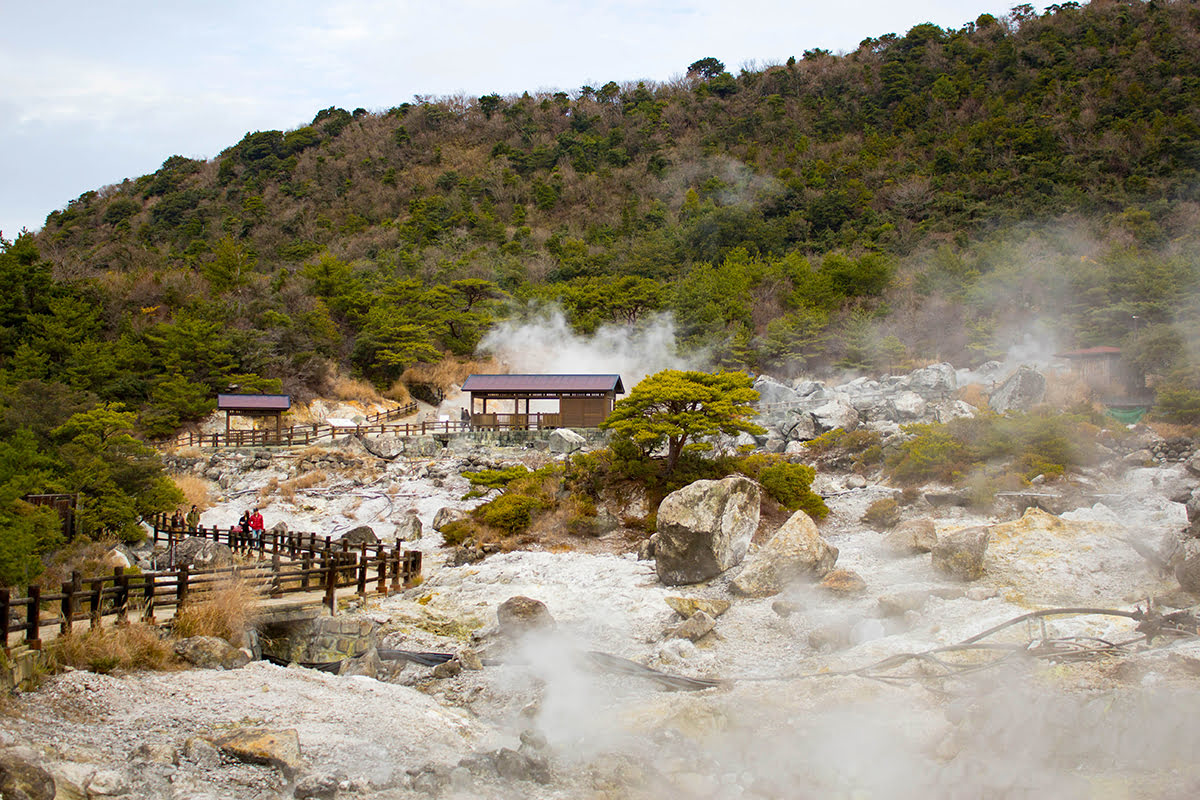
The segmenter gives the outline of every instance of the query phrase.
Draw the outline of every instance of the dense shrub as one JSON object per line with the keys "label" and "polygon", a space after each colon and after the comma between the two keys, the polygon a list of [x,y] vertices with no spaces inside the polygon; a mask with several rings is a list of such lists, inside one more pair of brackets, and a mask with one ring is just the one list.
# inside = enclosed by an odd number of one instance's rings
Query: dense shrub
{"label": "dense shrub", "polygon": [[1057,413],[1043,409],[1029,413],[1008,415],[983,414],[970,419],[957,419],[947,423],[923,423],[903,427],[909,437],[894,447],[885,458],[892,479],[909,484],[935,480],[959,484],[969,476],[987,467],[1001,466],[1027,480],[1040,475],[1053,478],[1092,461],[1096,451],[1095,443],[1099,429],[1083,416]]}
{"label": "dense shrub", "polygon": [[757,481],[771,498],[789,510],[802,510],[814,519],[823,519],[830,511],[822,498],[811,490],[811,485],[816,473],[813,467],[789,461],[781,455],[755,454],[740,459],[737,463],[737,470]]}

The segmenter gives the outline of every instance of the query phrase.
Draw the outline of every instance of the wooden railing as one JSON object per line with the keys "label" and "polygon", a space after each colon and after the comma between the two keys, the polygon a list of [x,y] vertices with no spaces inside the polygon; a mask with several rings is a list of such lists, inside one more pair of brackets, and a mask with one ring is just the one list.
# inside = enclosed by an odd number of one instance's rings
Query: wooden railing
{"label": "wooden railing", "polygon": [[[406,551],[381,543],[356,545],[309,533],[263,533],[256,537],[236,529],[202,528],[190,532],[167,527],[165,519],[154,527],[154,542],[167,542],[171,569],[140,573],[126,573],[123,567],[115,567],[111,575],[85,579],[77,572],[56,593],[44,593],[39,585],[28,586],[24,597],[14,597],[10,589],[0,587],[0,628],[5,652],[9,651],[9,634],[24,633],[24,643],[33,649],[41,648],[40,628],[58,623],[62,635],[71,631],[74,622],[87,620],[93,628],[102,626],[104,617],[113,616],[118,624],[127,622],[131,614],[138,614],[142,620],[153,625],[157,608],[182,607],[190,598],[229,579],[238,579],[260,588],[269,598],[291,593],[323,591],[322,603],[336,614],[336,589],[353,586],[360,597],[372,592],[384,594],[399,590],[420,576],[422,560],[420,551]],[[173,567],[176,544],[188,535],[225,543],[236,553],[259,556],[258,563],[216,569],[194,570],[185,565]]]}
{"label": "wooden railing", "polygon": [[477,413],[472,416],[471,424],[473,428],[481,430],[546,430],[561,427],[561,413],[532,413],[528,414],[512,413]]}
{"label": "wooden railing", "polygon": [[375,415],[362,424],[349,426],[316,423],[289,427],[280,431],[270,430],[245,430],[210,433],[187,432],[179,435],[164,444],[173,447],[193,446],[206,447],[300,446],[342,436],[391,435],[406,437],[458,433],[472,429],[470,422],[459,420],[439,420],[414,423],[394,423],[391,419],[409,414],[415,409],[415,403],[403,408]]}
{"label": "wooden railing", "polygon": [[427,435],[460,433],[471,430],[470,422],[459,420],[427,420],[423,422],[365,422],[360,425],[324,425],[318,422],[311,425],[294,425],[279,432],[271,431],[235,431],[212,433],[181,433],[165,445],[174,447],[244,447],[309,445],[321,440],[339,437],[362,437],[389,434],[395,437],[423,437]]}

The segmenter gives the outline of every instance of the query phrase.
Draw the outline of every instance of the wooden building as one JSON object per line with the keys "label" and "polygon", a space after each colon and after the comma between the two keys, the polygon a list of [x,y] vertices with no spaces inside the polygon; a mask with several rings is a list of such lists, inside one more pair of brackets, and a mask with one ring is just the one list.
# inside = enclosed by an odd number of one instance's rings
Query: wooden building
{"label": "wooden building", "polygon": [[279,440],[282,428],[281,421],[282,414],[291,408],[290,395],[238,394],[218,394],[218,411],[226,411],[226,437],[231,433],[231,417],[238,416],[256,418],[273,417],[275,421],[275,441]]}
{"label": "wooden building", "polygon": [[1092,390],[1102,396],[1106,402],[1119,402],[1123,400],[1134,402],[1143,402],[1148,393],[1145,376],[1125,359],[1120,348],[1111,346],[1098,346],[1079,350],[1057,353],[1056,357],[1066,359],[1071,363],[1072,369]]}
{"label": "wooden building", "polygon": [[[508,428],[519,429],[569,427],[591,428],[599,426],[612,410],[617,396],[625,391],[619,374],[485,374],[468,376],[461,389],[471,397],[470,411],[472,427],[485,429]],[[558,412],[531,413],[530,402],[541,400],[557,400]],[[506,405],[513,410],[507,414]]]}

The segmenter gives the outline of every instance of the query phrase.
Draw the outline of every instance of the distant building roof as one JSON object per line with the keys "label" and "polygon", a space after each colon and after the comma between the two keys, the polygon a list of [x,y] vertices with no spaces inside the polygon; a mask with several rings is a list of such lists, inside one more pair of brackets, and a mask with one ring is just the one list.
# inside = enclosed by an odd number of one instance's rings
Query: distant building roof
{"label": "distant building roof", "polygon": [[237,411],[281,412],[290,409],[290,395],[242,394],[218,394],[218,410]]}
{"label": "distant building roof", "polygon": [[1066,358],[1082,358],[1115,355],[1121,355],[1121,348],[1110,346],[1096,346],[1096,347],[1064,352],[1055,354],[1055,357]]}
{"label": "distant building roof", "polygon": [[462,387],[463,392],[476,393],[527,393],[550,394],[596,393],[612,392],[625,394],[620,375],[616,374],[477,374],[468,376]]}

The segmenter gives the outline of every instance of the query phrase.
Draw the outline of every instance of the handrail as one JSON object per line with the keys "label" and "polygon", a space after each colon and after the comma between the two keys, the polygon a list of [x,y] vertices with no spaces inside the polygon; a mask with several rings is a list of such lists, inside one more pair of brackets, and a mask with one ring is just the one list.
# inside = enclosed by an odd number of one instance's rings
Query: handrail
{"label": "handrail", "polygon": [[[37,585],[28,586],[24,597],[14,598],[10,589],[0,587],[0,646],[8,654],[10,633],[24,632],[24,643],[32,649],[41,649],[40,628],[58,623],[61,635],[70,632],[75,621],[88,620],[92,628],[100,627],[105,616],[115,615],[119,625],[127,620],[130,611],[140,611],[142,621],[155,624],[155,609],[184,606],[194,594],[233,575],[266,587],[271,597],[324,589],[323,604],[336,614],[336,589],[354,585],[357,594],[397,592],[421,575],[422,553],[381,543],[337,544],[330,537],[298,532],[265,532],[256,537],[232,528],[227,529],[198,527],[194,532],[166,526],[165,516],[155,521],[153,537],[156,544],[165,538],[172,560],[179,540],[191,535],[226,543],[234,552],[258,555],[259,563],[195,571],[185,564],[171,569],[127,574],[122,567],[115,567],[111,576],[86,578],[73,571],[71,581],[63,584],[60,592],[46,593]],[[42,612],[54,612],[48,620]]]}
{"label": "handrail", "polygon": [[[234,446],[307,445],[325,438],[332,438],[343,435],[367,435],[373,432],[382,433],[409,431],[408,435],[417,428],[418,423],[405,423],[393,424],[392,420],[411,415],[419,409],[417,403],[412,402],[403,406],[369,415],[361,425],[347,426],[319,423],[303,425],[294,425],[282,430],[242,430],[212,433],[184,432],[162,444],[169,447],[198,446]],[[460,421],[439,421],[431,423],[419,423],[423,430],[427,425],[431,432],[453,432],[468,424]],[[435,425],[444,427],[451,426],[448,430],[435,430]]]}

